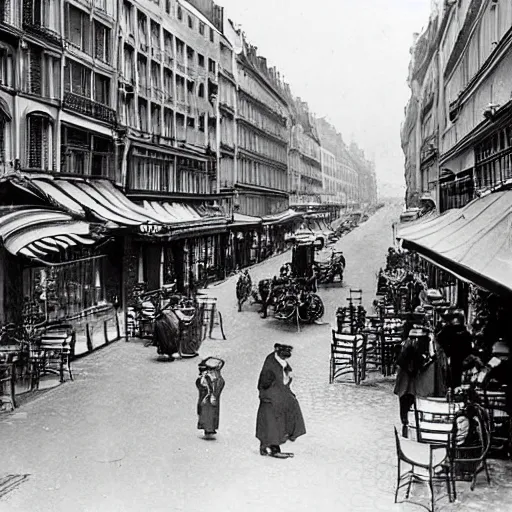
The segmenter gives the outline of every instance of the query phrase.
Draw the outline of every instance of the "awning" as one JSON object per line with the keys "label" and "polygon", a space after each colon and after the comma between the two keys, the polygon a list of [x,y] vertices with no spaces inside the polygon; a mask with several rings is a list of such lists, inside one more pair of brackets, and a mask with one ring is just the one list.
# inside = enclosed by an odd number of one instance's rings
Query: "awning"
{"label": "awning", "polygon": [[233,213],[233,222],[229,225],[229,229],[233,230],[240,227],[258,226],[262,224],[262,218],[237,213]]}
{"label": "awning", "polygon": [[83,217],[88,213],[101,221],[112,222],[120,226],[135,226],[148,223],[157,223],[158,219],[130,200],[108,180],[88,180],[81,178],[60,178],[35,176],[28,182],[19,183],[16,179],[11,180],[14,185],[27,187],[27,184],[49,203],[63,209],[73,215]]}
{"label": "awning", "polygon": [[90,226],[87,222],[75,220],[72,216],[62,212],[43,208],[28,207],[0,207],[0,237],[5,248],[14,255],[21,254],[34,258],[41,258],[53,253],[58,253],[63,249],[79,244],[93,244],[97,241],[90,236]]}
{"label": "awning", "polygon": [[486,289],[500,293],[512,293],[512,242],[511,238],[512,218],[512,191],[501,191],[474,200],[463,208],[450,210],[441,215],[422,219],[400,228],[397,237],[403,240],[404,246],[413,249],[452,272],[465,278]]}
{"label": "awning", "polygon": [[303,217],[304,214],[300,212],[297,212],[291,209],[286,211],[275,215],[271,215],[262,217],[262,221],[264,225],[277,225],[286,223]]}
{"label": "awning", "polygon": [[178,202],[143,201],[143,207],[145,212],[158,220],[159,223],[167,225],[171,229],[183,226],[193,226],[197,224],[204,225],[221,224],[226,225],[227,219],[219,211],[217,214],[206,208],[196,207],[189,204]]}

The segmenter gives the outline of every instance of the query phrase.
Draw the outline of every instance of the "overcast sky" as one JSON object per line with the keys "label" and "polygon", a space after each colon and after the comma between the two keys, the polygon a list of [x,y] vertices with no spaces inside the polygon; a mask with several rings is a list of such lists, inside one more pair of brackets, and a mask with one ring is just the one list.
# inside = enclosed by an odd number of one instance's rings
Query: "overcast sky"
{"label": "overcast sky", "polygon": [[271,65],[275,65],[291,86],[294,93],[309,103],[311,109],[319,116],[326,116],[342,134],[345,142],[356,141],[375,162],[378,180],[395,183],[403,183],[403,156],[400,145],[400,127],[409,93],[406,82],[413,34],[427,25],[431,0],[214,0],[220,5],[224,6],[229,18],[240,25],[251,43],[258,47],[258,53],[266,57]]}

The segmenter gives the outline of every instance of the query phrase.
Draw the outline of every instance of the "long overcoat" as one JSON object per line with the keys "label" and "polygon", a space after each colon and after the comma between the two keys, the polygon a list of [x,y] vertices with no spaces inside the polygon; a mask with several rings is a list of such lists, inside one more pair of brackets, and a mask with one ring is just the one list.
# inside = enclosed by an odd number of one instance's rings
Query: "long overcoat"
{"label": "long overcoat", "polygon": [[199,392],[198,404],[197,405],[198,423],[197,428],[206,432],[213,432],[217,430],[219,426],[220,400],[220,396],[225,384],[224,380],[220,373],[215,371],[210,371],[205,374],[204,378],[199,377],[196,381],[196,386]]}
{"label": "long overcoat", "polygon": [[[270,353],[266,358],[261,371],[258,384],[260,403],[257,415],[256,436],[263,446],[280,445],[289,439],[293,441],[300,436],[306,433],[305,425],[300,406],[295,395],[290,389],[291,377],[288,383],[284,385],[284,369],[276,359],[274,353]],[[289,364],[286,370],[291,371]]]}

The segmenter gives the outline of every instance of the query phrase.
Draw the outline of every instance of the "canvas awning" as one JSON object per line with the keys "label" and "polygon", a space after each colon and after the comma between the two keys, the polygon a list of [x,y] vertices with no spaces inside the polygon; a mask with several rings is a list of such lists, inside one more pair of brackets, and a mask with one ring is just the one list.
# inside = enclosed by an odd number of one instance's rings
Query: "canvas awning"
{"label": "canvas awning", "polygon": [[103,222],[111,222],[119,226],[135,226],[147,223],[157,223],[158,219],[138,205],[129,200],[126,196],[109,181],[100,179],[89,180],[82,178],[59,178],[47,176],[43,177],[35,176],[28,182],[18,183],[15,179],[11,182],[17,186],[22,185],[38,192],[40,196],[49,203],[70,213],[75,216],[84,217],[88,214]]}
{"label": "canvas awning", "polygon": [[451,272],[459,275],[490,291],[510,294],[512,290],[512,191],[500,191],[474,200],[463,208],[450,210],[440,215],[425,218],[399,227],[397,237],[403,241],[404,247],[412,249],[425,256]]}
{"label": "canvas awning", "polygon": [[66,213],[49,209],[26,206],[0,207],[0,237],[5,248],[11,253],[15,255],[21,254],[33,258],[41,258],[53,253],[58,253],[62,250],[74,245],[83,244],[87,245],[96,243],[95,239],[90,236],[90,224],[76,219]]}
{"label": "canvas awning", "polygon": [[232,230],[239,228],[252,226],[256,227],[262,224],[262,218],[237,213],[233,213],[233,222],[228,226]]}
{"label": "canvas awning", "polygon": [[264,225],[278,225],[286,223],[303,217],[304,214],[300,212],[297,212],[291,209],[286,211],[278,214],[266,216],[262,217],[262,221]]}

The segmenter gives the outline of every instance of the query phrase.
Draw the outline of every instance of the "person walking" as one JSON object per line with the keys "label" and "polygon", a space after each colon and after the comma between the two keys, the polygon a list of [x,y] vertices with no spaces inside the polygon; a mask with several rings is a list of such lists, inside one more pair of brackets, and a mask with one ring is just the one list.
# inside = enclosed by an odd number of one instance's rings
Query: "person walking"
{"label": "person walking", "polygon": [[219,424],[220,400],[220,396],[225,384],[224,380],[220,373],[220,371],[225,364],[223,360],[213,357],[209,357],[199,363],[199,376],[196,381],[196,385],[199,395],[197,407],[198,421],[197,428],[204,431],[205,439],[213,439],[217,431]]}
{"label": "person walking", "polygon": [[304,421],[298,400],[290,388],[292,380],[292,369],[288,362],[292,352],[293,346],[275,343],[273,352],[266,357],[259,377],[258,386],[260,403],[257,415],[256,436],[260,442],[260,454],[264,456],[271,456],[277,458],[284,458],[293,457],[293,453],[282,453],[280,446],[288,440],[292,442],[306,433]]}

